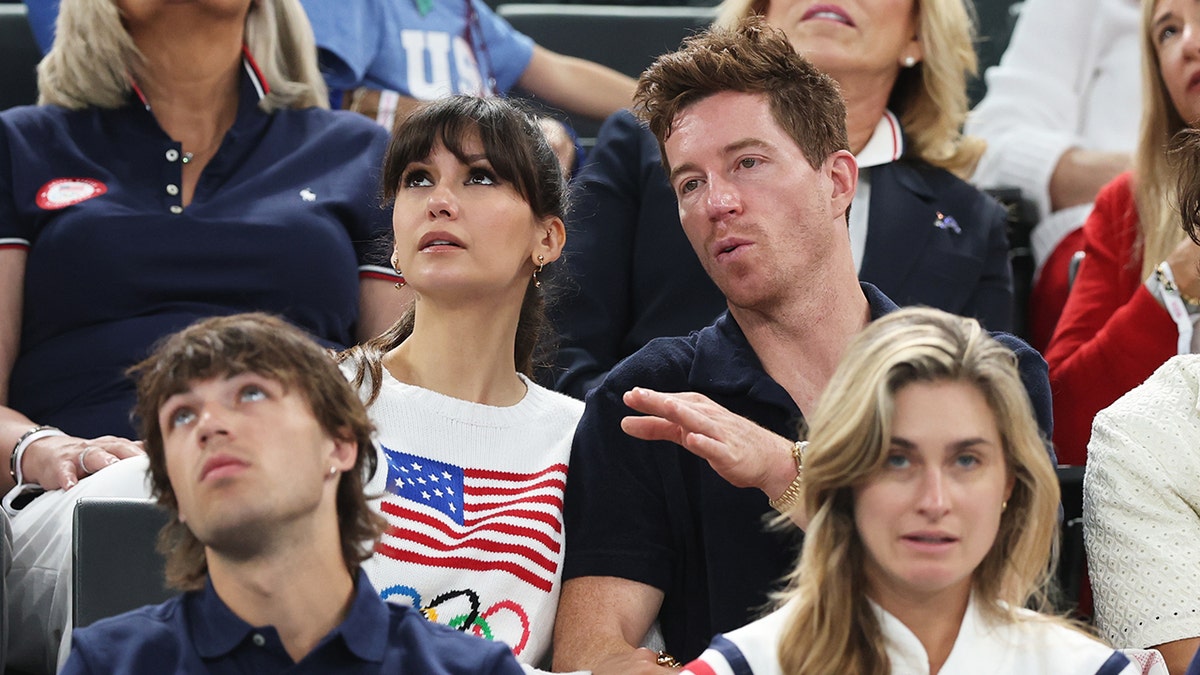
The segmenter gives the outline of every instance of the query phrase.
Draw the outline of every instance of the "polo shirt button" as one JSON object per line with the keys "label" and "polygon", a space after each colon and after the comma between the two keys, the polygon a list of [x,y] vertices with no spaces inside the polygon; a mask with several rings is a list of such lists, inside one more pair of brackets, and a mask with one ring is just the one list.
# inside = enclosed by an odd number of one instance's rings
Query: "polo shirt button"
{"label": "polo shirt button", "polygon": [[260,634],[255,633],[252,638],[252,642],[253,642],[255,646],[262,647],[265,645],[266,641],[264,637]]}
{"label": "polo shirt button", "polygon": [[166,151],[166,159],[171,162],[176,162],[179,158],[179,152],[173,148]]}
{"label": "polo shirt button", "polygon": [[179,189],[177,185],[173,184],[168,184],[166,187],[166,191],[168,195],[174,196],[179,193]]}
{"label": "polo shirt button", "polygon": [[171,213],[178,215],[183,212],[183,208],[178,205],[172,205],[169,209]]}

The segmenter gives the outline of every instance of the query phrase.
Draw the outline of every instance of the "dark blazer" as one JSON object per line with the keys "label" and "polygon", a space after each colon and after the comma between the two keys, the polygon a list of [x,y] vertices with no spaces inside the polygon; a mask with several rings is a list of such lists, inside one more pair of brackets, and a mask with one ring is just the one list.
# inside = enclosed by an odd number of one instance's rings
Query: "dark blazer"
{"label": "dark blazer", "polygon": [[948,172],[920,160],[902,158],[898,161],[870,168],[871,196],[866,247],[859,278],[874,284],[900,306],[920,304],[979,319],[991,331],[1011,331],[1013,294],[1004,209],[994,199]]}
{"label": "dark blazer", "polygon": [[[578,398],[597,385],[616,363],[656,337],[685,335],[711,323],[726,307],[724,297],[704,272],[680,226],[676,199],[662,170],[657,140],[627,111],[618,111],[605,122],[586,165],[577,177],[565,254],[567,279],[551,314],[561,337],[552,386]],[[873,283],[900,305],[923,304],[980,319],[991,330],[1010,330],[1012,294],[1004,211],[993,199],[943,170],[917,160],[903,159],[869,170],[872,188],[868,236],[860,279]]]}

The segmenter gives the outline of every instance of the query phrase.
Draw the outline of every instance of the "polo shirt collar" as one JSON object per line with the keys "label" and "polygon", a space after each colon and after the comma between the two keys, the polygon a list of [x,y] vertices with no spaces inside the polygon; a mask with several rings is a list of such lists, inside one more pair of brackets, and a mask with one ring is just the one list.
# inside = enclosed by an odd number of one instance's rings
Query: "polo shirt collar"
{"label": "polo shirt collar", "polygon": [[[339,638],[350,652],[363,661],[382,662],[387,648],[387,629],[390,619],[388,609],[360,568],[356,577],[354,599],[343,621],[314,648],[318,650],[331,640]],[[203,659],[213,659],[226,656],[244,642],[249,634],[258,630],[232,612],[215,591],[211,579],[207,579],[203,590],[196,593],[186,605],[191,634],[197,652]]]}
{"label": "polo shirt collar", "polygon": [[[247,46],[243,45],[242,50],[242,62],[245,75],[242,79],[242,86],[241,99],[239,103],[239,117],[241,106],[248,100],[258,103],[270,93],[270,87],[249,50]],[[150,104],[136,81],[130,78],[131,87],[135,96],[147,112],[151,110]]]}
{"label": "polo shirt collar", "polygon": [[765,373],[759,359],[734,318],[726,311],[720,315],[714,323],[697,333],[694,359],[688,377],[689,389],[729,395],[745,395],[754,400],[769,402],[784,408],[795,408],[794,404],[784,389]]}
{"label": "polo shirt collar", "polygon": [[859,168],[865,168],[887,164],[900,159],[904,151],[904,142],[902,128],[896,116],[890,110],[885,110],[867,144],[855,157]]}
{"label": "polo shirt collar", "polygon": [[[756,400],[770,402],[785,408],[796,408],[795,404],[785,390],[764,371],[761,363],[735,319],[726,311],[719,316],[715,323],[697,333],[694,361],[688,379],[690,388],[694,391],[701,390],[724,394],[744,394]],[[872,284],[860,281],[860,286],[868,302],[872,321],[899,308],[895,303]]]}
{"label": "polo shirt collar", "polygon": [[245,640],[247,636],[254,628],[231,611],[219,597],[210,579],[206,579],[204,589],[191,597],[185,605],[194,644],[197,652],[202,658],[209,659],[225,656]]}
{"label": "polo shirt collar", "polygon": [[348,649],[356,656],[365,661],[382,662],[388,645],[389,610],[367,577],[366,573],[360,568],[357,574],[355,585],[355,597],[350,609],[342,623],[334,630],[330,637],[339,635]]}

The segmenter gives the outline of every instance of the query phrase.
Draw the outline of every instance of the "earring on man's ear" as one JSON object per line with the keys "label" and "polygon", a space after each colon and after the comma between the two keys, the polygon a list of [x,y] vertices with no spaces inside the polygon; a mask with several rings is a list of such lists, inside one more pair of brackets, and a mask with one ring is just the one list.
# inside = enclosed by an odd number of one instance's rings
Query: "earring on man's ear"
{"label": "earring on man's ear", "polygon": [[533,279],[535,288],[541,288],[542,283],[538,276],[544,269],[544,255],[539,254],[537,257],[538,265],[533,274]]}

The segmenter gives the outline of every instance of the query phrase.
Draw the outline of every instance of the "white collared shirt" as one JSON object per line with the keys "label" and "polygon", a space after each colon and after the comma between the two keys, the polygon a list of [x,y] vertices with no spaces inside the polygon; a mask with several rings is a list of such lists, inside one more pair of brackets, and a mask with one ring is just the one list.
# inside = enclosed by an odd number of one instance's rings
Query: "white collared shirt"
{"label": "white collared shirt", "polygon": [[849,232],[854,263],[857,271],[861,272],[867,237],[871,187],[869,168],[886,164],[895,161],[901,157],[904,150],[902,130],[899,121],[892,112],[885,110],[869,140],[862,150],[855,156],[859,169],[858,184],[851,206],[849,220]]}
{"label": "white collared shirt", "polygon": [[[1113,673],[1136,675],[1143,672],[1132,660],[1093,638],[1027,610],[1018,610],[1018,621],[993,623],[983,614],[972,596],[950,655],[938,675],[1091,675]],[[716,638],[698,660],[683,670],[681,675],[783,675],[778,660],[779,641],[790,618],[792,606],[788,605],[751,624]],[[892,675],[929,675],[928,655],[916,635],[898,619],[871,602],[880,624]],[[1155,653],[1148,672],[1158,675],[1168,675],[1160,656]]]}

